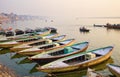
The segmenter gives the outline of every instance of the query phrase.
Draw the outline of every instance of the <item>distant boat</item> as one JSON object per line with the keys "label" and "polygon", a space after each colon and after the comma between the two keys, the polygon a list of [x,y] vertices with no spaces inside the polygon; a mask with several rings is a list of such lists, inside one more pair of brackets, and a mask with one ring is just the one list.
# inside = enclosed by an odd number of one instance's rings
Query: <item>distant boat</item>
{"label": "distant boat", "polygon": [[40,46],[35,47],[27,49],[17,52],[18,54],[25,55],[34,55],[39,54],[43,52],[48,52],[46,51],[52,50],[63,47],[71,45],[74,43],[75,39],[66,39],[68,40],[64,40],[59,42],[55,42],[48,44],[47,44]]}
{"label": "distant boat", "polygon": [[76,54],[71,55],[63,58],[58,59],[54,61],[41,66],[36,67],[36,69],[42,72],[52,73],[59,72],[63,72],[70,71],[83,68],[91,66],[102,62],[106,60],[111,56],[113,48],[115,47],[111,46],[108,46],[106,47],[100,48],[93,50],[88,51]]}
{"label": "distant boat", "polygon": [[87,73],[87,77],[104,77],[99,73],[98,73],[92,69],[88,68]]}
{"label": "distant boat", "polygon": [[25,34],[30,33],[34,33],[36,32],[32,29],[28,28],[26,28],[25,32],[24,30]]}
{"label": "distant boat", "polygon": [[111,24],[107,23],[105,27],[115,29],[120,29],[120,24]]}
{"label": "distant boat", "polygon": [[33,57],[29,57],[29,59],[39,63],[48,62],[58,59],[64,57],[74,54],[78,54],[77,53],[85,51],[88,47],[89,42],[88,44],[88,42],[84,42],[80,43],[77,43],[70,46],[59,48],[57,48],[53,50],[48,51],[44,53],[44,52],[37,55],[31,56]]}
{"label": "distant boat", "polygon": [[26,33],[24,31],[19,29],[15,29],[15,35],[20,35]]}
{"label": "distant boat", "polygon": [[51,31],[51,33],[57,33],[57,29],[53,27],[45,27],[46,29],[50,29]]}
{"label": "distant boat", "polygon": [[14,32],[12,31],[6,31],[5,33],[6,37],[13,36],[14,36]]}
{"label": "distant boat", "polygon": [[92,26],[97,27],[104,27],[106,25],[97,25],[95,24]]}
{"label": "distant boat", "polygon": [[116,77],[120,77],[120,66],[119,65],[111,64],[107,64],[107,66],[110,72],[116,76]]}
{"label": "distant boat", "polygon": [[80,32],[89,32],[90,30],[84,27],[80,27],[79,31],[80,29]]}
{"label": "distant boat", "polygon": [[4,30],[0,30],[0,35],[5,35],[5,31]]}

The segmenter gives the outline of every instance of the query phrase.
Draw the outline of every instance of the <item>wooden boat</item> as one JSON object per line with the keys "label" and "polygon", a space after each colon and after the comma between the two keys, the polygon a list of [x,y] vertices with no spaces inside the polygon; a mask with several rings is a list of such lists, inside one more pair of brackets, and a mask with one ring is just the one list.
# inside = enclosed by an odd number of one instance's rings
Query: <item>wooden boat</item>
{"label": "wooden boat", "polygon": [[15,35],[20,35],[26,33],[24,31],[19,29],[15,29]]}
{"label": "wooden boat", "polygon": [[84,42],[80,43],[77,43],[67,47],[57,48],[51,51],[49,51],[45,53],[44,52],[40,54],[36,55],[33,56],[28,58],[29,59],[35,61],[39,63],[44,63],[42,62],[46,63],[44,62],[49,62],[60,58],[68,56],[73,54],[77,54],[77,53],[85,51],[88,47],[89,42],[88,44],[88,42]]}
{"label": "wooden boat", "polygon": [[54,43],[47,44],[40,46],[35,47],[23,50],[18,52],[18,54],[25,55],[35,55],[43,52],[47,52],[47,51],[59,48],[71,45],[75,42],[75,39],[68,39],[63,41],[57,42],[52,42]]}
{"label": "wooden boat", "polygon": [[30,28],[26,28],[24,32],[27,34],[28,33],[34,33],[35,31],[34,30]]}
{"label": "wooden boat", "polygon": [[47,29],[51,29],[51,33],[57,33],[57,29],[53,27],[44,27]]}
{"label": "wooden boat", "polygon": [[92,69],[88,68],[87,71],[87,77],[104,77],[99,73],[98,73]]}
{"label": "wooden boat", "polygon": [[107,23],[105,26],[105,27],[113,29],[120,29],[120,24],[113,24]]}
{"label": "wooden boat", "polygon": [[13,36],[14,36],[14,32],[10,30],[11,31],[6,31],[5,34],[6,37]]}
{"label": "wooden boat", "polygon": [[83,27],[79,29],[81,33],[82,32],[89,32],[90,30],[84,27]]}
{"label": "wooden boat", "polygon": [[120,66],[119,65],[111,64],[107,64],[107,66],[110,72],[116,76],[116,77],[120,77]]}
{"label": "wooden boat", "polygon": [[51,37],[55,35],[55,34],[51,35],[44,37],[36,36],[35,36],[28,38],[18,40],[14,40],[6,42],[4,42],[0,43],[0,47],[4,48],[8,48],[18,45],[25,43],[29,43],[35,41],[40,40],[44,38],[49,38],[51,36]]}
{"label": "wooden boat", "polygon": [[113,46],[109,46],[101,48],[100,48],[93,50],[88,51],[79,53],[77,54],[72,55],[59,59],[56,60],[47,64],[40,66],[36,67],[37,70],[44,72],[50,73],[61,72],[70,71],[83,68],[91,66],[102,62],[106,60],[111,56],[112,52]]}
{"label": "wooden boat", "polygon": [[25,44],[20,45],[16,46],[15,45],[12,49],[11,47],[10,50],[15,51],[19,51],[30,48],[37,46],[39,46],[50,43],[55,42],[57,42],[65,39],[66,35],[62,35],[54,37],[48,36],[42,38],[50,38],[48,39],[44,39],[40,40],[42,39],[36,41]]}
{"label": "wooden boat", "polygon": [[[21,34],[21,35],[16,35],[16,36],[9,36],[9,37],[4,37],[0,39],[0,42],[7,42],[7,41],[13,41],[14,40],[15,41],[15,40],[27,39],[27,38],[31,38],[31,37],[38,36],[38,35],[35,34],[33,33],[30,33],[30,34]],[[39,36],[40,37],[40,36]]]}

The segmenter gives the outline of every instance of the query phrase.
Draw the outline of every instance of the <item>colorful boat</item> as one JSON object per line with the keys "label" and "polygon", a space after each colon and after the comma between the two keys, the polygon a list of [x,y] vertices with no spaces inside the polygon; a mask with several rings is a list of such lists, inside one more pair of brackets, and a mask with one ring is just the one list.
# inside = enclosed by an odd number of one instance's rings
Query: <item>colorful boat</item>
{"label": "colorful boat", "polygon": [[88,68],[87,73],[87,77],[103,77],[103,75],[101,75],[101,74],[97,72],[92,69]]}
{"label": "colorful boat", "polygon": [[56,35],[58,34],[52,34],[48,36],[43,37],[39,36],[33,36],[28,38],[17,40],[13,40],[9,41],[11,40],[5,42],[1,42],[0,45],[0,47],[4,48],[8,48],[22,44],[27,43],[29,43],[35,41],[40,40],[44,38],[49,38],[51,36],[51,37]]}
{"label": "colorful boat", "polygon": [[31,57],[27,58],[34,61],[35,61],[39,63],[44,63],[42,62],[46,63],[60,58],[72,55],[73,54],[77,54],[77,53],[85,51],[88,47],[89,42],[88,44],[88,42],[83,42],[81,43],[77,43],[67,47],[57,48],[53,50],[41,53],[37,55],[35,55]]}
{"label": "colorful boat", "polygon": [[10,50],[15,51],[19,51],[30,48],[37,46],[39,46],[50,43],[55,42],[57,42],[65,39],[66,35],[62,35],[54,37],[48,36],[42,38],[48,38],[50,39],[45,39],[39,40],[25,44],[20,45],[16,46],[15,45],[12,49],[11,47]]}
{"label": "colorful boat", "polygon": [[[3,40],[3,41],[16,40],[28,38],[32,36],[36,36],[35,35],[39,36],[43,36],[47,35],[51,33],[51,29],[42,29],[41,31],[37,31],[25,33],[26,34],[18,33],[17,34],[12,31],[10,31],[6,32],[6,37],[7,35],[6,39]],[[1,39],[0,41],[2,41]]]}
{"label": "colorful boat", "polygon": [[68,39],[63,41],[57,42],[52,42],[54,43],[46,44],[44,45],[31,48],[20,51],[18,53],[22,55],[35,55],[43,52],[47,52],[47,51],[55,49],[60,48],[71,45],[75,42],[75,39]]}
{"label": "colorful boat", "polygon": [[102,62],[106,60],[111,56],[113,48],[113,46],[108,46],[106,47],[100,48],[93,50],[88,51],[79,53],[77,54],[72,55],[62,58],[56,60],[47,64],[40,66],[36,67],[37,70],[44,72],[50,73],[61,72],[72,71],[74,70],[83,68],[91,66]]}
{"label": "colorful boat", "polygon": [[107,66],[110,72],[116,76],[116,77],[120,77],[120,66],[119,65],[111,64],[107,64]]}

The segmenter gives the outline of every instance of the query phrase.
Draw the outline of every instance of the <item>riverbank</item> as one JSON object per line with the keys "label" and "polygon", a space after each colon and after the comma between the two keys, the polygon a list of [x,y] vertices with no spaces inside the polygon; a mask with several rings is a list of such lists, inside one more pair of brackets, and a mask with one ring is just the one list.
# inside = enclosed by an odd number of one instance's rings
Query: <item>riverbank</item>
{"label": "riverbank", "polygon": [[1,64],[0,65],[0,77],[20,77],[16,74],[14,74],[16,73],[7,67]]}

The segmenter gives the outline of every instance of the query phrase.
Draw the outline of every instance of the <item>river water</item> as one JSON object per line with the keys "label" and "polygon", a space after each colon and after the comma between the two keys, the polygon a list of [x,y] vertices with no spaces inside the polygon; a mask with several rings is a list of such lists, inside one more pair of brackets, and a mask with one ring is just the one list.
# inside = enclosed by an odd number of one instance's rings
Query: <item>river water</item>
{"label": "river water", "polygon": [[[106,67],[106,64],[109,63],[120,64],[120,44],[120,30],[112,29],[107,29],[104,27],[93,27],[93,24],[105,24],[108,22],[114,24],[119,23],[120,19],[103,19],[87,18],[67,19],[61,20],[63,19],[48,18],[50,19],[34,20],[18,21],[11,23],[5,23],[2,25],[1,26],[5,28],[9,27],[13,27],[13,29],[17,29],[16,28],[20,29],[31,28],[33,29],[39,27],[53,27],[57,28],[59,34],[63,34],[67,35],[67,38],[75,38],[76,40],[76,42],[80,42],[87,41],[90,43],[88,49],[89,50],[90,50],[106,46],[110,45],[114,46],[113,52],[110,58],[106,61],[102,63],[96,65],[92,67],[90,67],[105,75],[111,74]],[[26,59],[28,58],[25,56],[16,55],[15,53],[11,53],[9,49],[2,49],[0,52],[0,63],[1,63],[7,66],[14,71],[19,75],[22,77],[26,77],[24,76],[31,77],[42,77],[46,76],[46,73],[40,72],[39,72],[34,68],[38,65],[37,64],[32,62]],[[86,69],[82,70],[77,70],[77,71],[60,74],[56,75],[59,77],[81,77],[86,75]],[[83,33],[79,31],[80,26],[81,27],[84,26],[91,30],[87,33]],[[0,37],[2,37],[1,35]]]}

